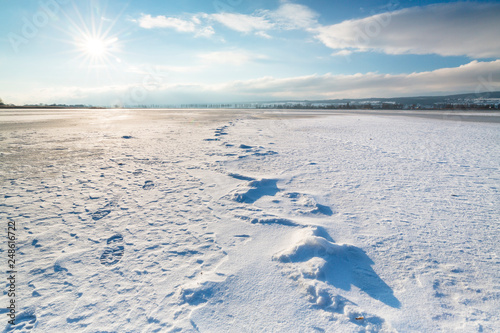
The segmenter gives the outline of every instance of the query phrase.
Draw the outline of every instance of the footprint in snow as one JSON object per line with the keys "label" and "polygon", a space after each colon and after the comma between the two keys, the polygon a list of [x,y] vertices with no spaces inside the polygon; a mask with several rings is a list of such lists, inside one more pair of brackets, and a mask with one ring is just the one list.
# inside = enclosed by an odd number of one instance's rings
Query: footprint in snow
{"label": "footprint in snow", "polygon": [[147,180],[143,186],[144,191],[145,190],[149,190],[153,188],[155,186],[153,182],[153,181],[148,180],[148,182]]}
{"label": "footprint in snow", "polygon": [[[280,190],[277,186],[278,179],[263,179],[259,180],[253,180],[244,186],[240,186],[237,191],[232,194],[232,199],[237,202],[244,203],[252,204],[264,196],[273,196],[277,194]],[[233,174],[233,178],[244,179],[236,177]]]}
{"label": "footprint in snow", "polygon": [[221,127],[223,128],[220,128],[215,131],[215,135],[216,137],[219,136],[227,135],[227,133],[225,131],[225,127]]}
{"label": "footprint in snow", "polygon": [[18,331],[25,332],[29,332],[34,328],[37,319],[33,310],[30,311],[26,311],[19,313],[16,317],[15,321],[15,325],[10,325],[9,323],[8,327],[2,332],[13,332]]}
{"label": "footprint in snow", "polygon": [[91,214],[92,219],[96,221],[101,219],[108,215],[112,211],[105,209],[100,209],[95,212]]}
{"label": "footprint in snow", "polygon": [[123,235],[117,234],[108,239],[107,242],[108,246],[104,250],[100,258],[100,262],[105,266],[113,266],[117,264],[122,258],[124,254],[124,248]]}

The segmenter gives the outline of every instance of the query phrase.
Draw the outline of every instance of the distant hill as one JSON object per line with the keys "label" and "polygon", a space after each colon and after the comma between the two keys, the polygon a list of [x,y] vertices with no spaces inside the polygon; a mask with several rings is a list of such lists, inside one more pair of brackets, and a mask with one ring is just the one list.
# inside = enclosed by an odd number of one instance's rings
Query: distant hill
{"label": "distant hill", "polygon": [[323,104],[344,104],[349,103],[354,104],[377,103],[395,103],[403,105],[429,105],[451,103],[473,102],[474,101],[488,99],[500,99],[500,91],[495,92],[458,94],[441,96],[424,96],[406,97],[384,98],[376,98],[378,97],[359,99],[341,99],[319,100],[301,100],[279,101],[260,102],[263,103],[300,103]]}

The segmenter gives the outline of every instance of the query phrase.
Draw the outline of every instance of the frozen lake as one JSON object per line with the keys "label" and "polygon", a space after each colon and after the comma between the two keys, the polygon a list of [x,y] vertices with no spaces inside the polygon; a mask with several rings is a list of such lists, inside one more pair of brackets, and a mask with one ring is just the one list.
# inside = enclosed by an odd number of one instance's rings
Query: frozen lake
{"label": "frozen lake", "polygon": [[[499,238],[500,202],[500,113],[407,111],[133,110],[0,110],[1,203],[0,216],[5,226],[11,220],[16,222],[16,326],[8,324],[8,310],[3,306],[0,328],[5,332],[437,332],[494,332],[499,328],[500,280]],[[0,297],[0,304],[8,305],[11,299],[5,291]],[[7,272],[7,241],[1,247]]]}

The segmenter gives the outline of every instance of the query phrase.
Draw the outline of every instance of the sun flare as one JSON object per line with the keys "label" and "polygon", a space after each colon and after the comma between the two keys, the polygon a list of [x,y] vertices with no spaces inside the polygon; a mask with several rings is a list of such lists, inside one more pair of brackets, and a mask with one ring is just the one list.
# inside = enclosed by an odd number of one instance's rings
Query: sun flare
{"label": "sun flare", "polygon": [[111,38],[107,39],[100,37],[85,37],[80,43],[80,48],[82,52],[86,57],[93,58],[98,58],[102,59],[105,58],[111,54],[116,45],[117,38]]}
{"label": "sun flare", "polygon": [[88,73],[94,73],[99,76],[104,72],[108,74],[121,66],[122,60],[120,56],[122,52],[123,44],[123,37],[127,36],[125,30],[120,31],[116,31],[115,26],[122,16],[123,11],[113,18],[106,14],[106,6],[104,6],[98,1],[89,1],[87,6],[79,7],[75,5],[68,13],[64,12],[63,13],[70,23],[63,32],[70,38],[65,41],[72,45],[72,49],[67,52],[74,55],[70,62],[80,68],[86,68]]}
{"label": "sun flare", "polygon": [[87,40],[83,46],[86,53],[91,56],[100,57],[104,55],[106,53],[107,49],[106,44],[103,40],[99,39],[95,39],[93,38],[88,40]]}

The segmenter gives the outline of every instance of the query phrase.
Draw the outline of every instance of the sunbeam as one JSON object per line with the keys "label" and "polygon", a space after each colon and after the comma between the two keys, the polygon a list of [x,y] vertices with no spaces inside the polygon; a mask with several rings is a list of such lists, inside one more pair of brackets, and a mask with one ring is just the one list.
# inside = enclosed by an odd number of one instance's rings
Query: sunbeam
{"label": "sunbeam", "polygon": [[121,61],[118,55],[121,51],[119,34],[112,31],[121,14],[116,19],[108,19],[105,14],[105,9],[95,3],[91,3],[89,13],[85,13],[74,4],[73,16],[66,13],[64,13],[70,24],[69,30],[66,32],[70,38],[70,42],[74,47],[74,51],[76,54],[76,59],[80,61],[81,66],[87,67],[90,72],[93,69],[103,69],[110,70]]}

